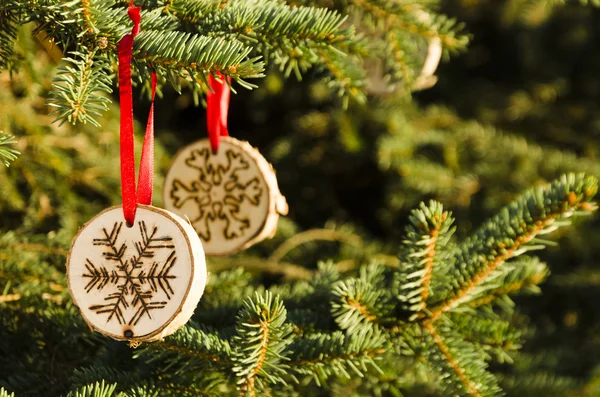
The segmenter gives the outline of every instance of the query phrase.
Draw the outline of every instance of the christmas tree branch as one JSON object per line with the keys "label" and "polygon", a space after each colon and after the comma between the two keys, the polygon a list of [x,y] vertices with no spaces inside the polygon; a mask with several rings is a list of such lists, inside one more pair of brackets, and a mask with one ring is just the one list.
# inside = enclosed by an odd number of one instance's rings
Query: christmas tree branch
{"label": "christmas tree branch", "polygon": [[[400,73],[392,73],[395,80],[402,80],[407,87],[413,86],[408,76],[417,76],[423,62],[422,55],[410,36],[416,34],[427,40],[439,37],[448,50],[459,50],[466,45],[466,36],[460,34],[460,27],[442,16],[420,17],[421,8],[412,6],[390,7],[380,1],[354,0],[357,8],[369,10],[366,26],[373,24],[372,17],[384,19],[395,33],[387,38],[377,38],[373,34],[374,44],[366,46],[367,40],[354,32],[354,28],[345,24],[346,16],[333,9],[289,5],[283,2],[238,0],[222,2],[183,0],[143,4],[141,32],[135,41],[133,75],[141,79],[152,68],[159,73],[159,86],[168,80],[178,92],[183,78],[195,96],[206,93],[206,74],[219,72],[234,79],[245,88],[255,88],[246,79],[263,77],[266,62],[277,64],[287,76],[294,72],[298,78],[313,67],[333,89],[347,101],[349,96],[361,101],[365,99],[366,72],[363,58],[378,59],[385,58],[384,63]],[[102,92],[117,79],[113,67],[94,69],[95,64],[115,65],[119,40],[132,29],[126,11],[127,1],[72,0],[66,3],[56,0],[35,1],[6,0],[0,7],[0,19],[4,22],[0,31],[0,67],[5,68],[9,65],[17,27],[30,21],[37,25],[36,32],[43,32],[51,43],[78,54],[87,54],[89,59],[75,59],[80,63],[70,69],[64,68],[53,90],[53,104],[57,106],[56,113],[61,121],[78,122],[94,122],[98,112],[106,111]],[[391,44],[396,47],[390,55],[386,50]],[[90,78],[96,70],[101,80]],[[67,58],[65,62],[74,63],[73,59]]]}
{"label": "christmas tree branch", "polygon": [[[177,71],[186,71],[192,78],[205,76],[205,73],[220,71],[223,75],[229,76],[238,81],[245,78],[252,78],[261,77],[264,70],[264,63],[257,58],[247,59],[252,49],[241,42],[236,40],[227,40],[174,31],[142,31],[136,38],[134,45],[134,57],[146,61],[155,69],[173,69]],[[165,41],[172,44],[165,46]]]}
{"label": "christmas tree branch", "polygon": [[340,97],[348,93],[359,102],[362,103],[366,101],[366,97],[362,91],[362,89],[365,84],[365,71],[361,68],[357,67],[356,63],[352,61],[351,56],[346,54],[342,54],[338,51],[332,50],[328,48],[318,48],[315,53],[320,57],[321,62],[333,78],[326,79],[328,86],[337,92]]}
{"label": "christmas tree branch", "polygon": [[537,285],[544,281],[550,273],[547,266],[534,257],[520,257],[519,259],[505,264],[498,272],[498,276],[490,276],[490,279],[480,285],[470,296],[470,300],[465,302],[470,307],[475,308],[495,301],[497,298],[519,292],[529,291],[530,292],[538,292]]}
{"label": "christmas tree branch", "polygon": [[254,396],[269,384],[282,383],[281,377],[288,366],[282,362],[287,360],[285,349],[291,342],[291,325],[286,322],[287,311],[279,297],[274,297],[269,291],[263,295],[255,294],[253,299],[249,298],[245,300],[237,318],[236,331],[233,341],[236,348],[234,357],[235,365],[233,370],[237,377],[240,390],[246,395]]}
{"label": "christmas tree branch", "polygon": [[13,145],[17,143],[12,135],[5,134],[0,131],[0,159],[6,167],[10,167],[10,162],[16,160],[20,153],[16,150],[9,146]]}
{"label": "christmas tree branch", "polygon": [[463,370],[455,360],[451,354],[449,349],[442,339],[433,326],[431,322],[426,322],[424,325],[425,330],[432,336],[435,343],[442,354],[443,354],[444,358],[450,367],[452,368],[456,375],[464,385],[471,396],[476,397],[480,397],[480,395],[470,380],[468,379]]}
{"label": "christmas tree branch", "polygon": [[486,366],[482,359],[477,358],[480,355],[474,353],[473,347],[456,335],[454,335],[450,332],[440,332],[430,320],[424,324],[424,328],[433,340],[436,351],[429,354],[428,359],[435,369],[438,369],[442,375],[446,375],[448,368],[452,375],[446,379],[444,383],[446,387],[448,395],[467,395],[473,397],[479,397],[492,396],[496,395],[499,391],[495,378],[485,370]]}
{"label": "christmas tree branch", "polygon": [[455,49],[460,46],[465,46],[468,42],[468,36],[464,35],[457,36],[456,33],[461,31],[464,28],[459,24],[457,29],[456,22],[442,15],[432,18],[421,5],[409,4],[405,5],[383,0],[351,0],[353,4],[373,16],[375,20],[382,21],[386,21],[387,25],[403,31],[411,31],[423,37],[430,39],[436,37],[440,39],[442,44],[445,48],[450,48]]}
{"label": "christmas tree branch", "polygon": [[293,371],[305,375],[311,375],[319,385],[332,375],[343,376],[347,379],[351,378],[350,371],[362,377],[369,365],[380,371],[373,359],[384,353],[385,335],[376,328],[364,328],[354,334],[345,334],[341,332],[335,332],[331,334],[315,333],[303,338],[296,338],[290,347],[291,353],[288,364]]}
{"label": "christmas tree branch", "polygon": [[344,281],[341,281],[335,284],[332,291],[334,298],[331,307],[331,312],[339,326],[351,334],[363,327],[368,327],[378,322],[378,314],[375,306],[380,298],[381,292],[373,289],[371,284],[355,278]]}
{"label": "christmas tree branch", "polygon": [[283,275],[287,279],[291,280],[304,279],[311,279],[313,272],[310,270],[300,265],[286,262],[275,262],[257,258],[239,258],[241,259],[229,260],[222,262],[217,262],[210,264],[210,269],[214,271],[221,271],[241,267],[247,269],[269,274]]}
{"label": "christmas tree branch", "polygon": [[19,22],[19,14],[17,10],[9,8],[0,8],[0,70],[3,69],[9,68],[14,52],[14,41],[16,40],[17,32],[17,26]]}
{"label": "christmas tree branch", "polygon": [[183,327],[175,333],[167,338],[161,343],[145,344],[143,348],[136,351],[135,357],[140,358],[149,363],[161,363],[160,367],[166,369],[170,368],[176,374],[182,374],[192,371],[198,371],[217,366],[226,369],[231,369],[234,364],[230,342],[220,337],[217,333],[195,328],[193,324]]}
{"label": "christmas tree branch", "polygon": [[472,313],[461,313],[450,316],[453,325],[460,333],[467,342],[475,344],[488,354],[495,355],[496,360],[501,363],[505,362],[512,363],[511,353],[515,353],[521,346],[522,333],[510,322],[499,318],[482,316],[478,312]]}
{"label": "christmas tree branch", "polygon": [[453,291],[452,295],[432,309],[432,319],[438,319],[442,313],[453,309],[467,299],[474,289],[488,279],[498,267],[502,266],[506,260],[533,249],[541,249],[544,245],[527,244],[535,242],[534,238],[539,234],[548,233],[563,225],[572,215],[589,213],[595,209],[595,205],[590,203],[597,190],[597,179],[581,175],[569,174],[545,188],[538,188],[525,193],[521,198],[502,210],[499,214],[483,225],[475,235],[461,243],[456,259],[458,263],[467,263],[465,269],[456,269],[456,277],[462,281],[459,288]]}
{"label": "christmas tree branch", "polygon": [[69,57],[63,59],[67,64],[59,67],[57,75],[54,79],[50,98],[48,105],[56,109],[49,114],[56,115],[55,121],[62,120],[61,124],[67,121],[74,123],[78,121],[84,123],[89,122],[93,125],[100,126],[95,117],[100,116],[102,112],[106,111],[110,102],[106,95],[112,92],[111,85],[111,79],[107,76],[110,71],[109,63],[100,56],[96,57],[96,51],[81,47],[81,52],[71,52],[73,58]]}
{"label": "christmas tree branch", "polygon": [[409,217],[409,224],[405,230],[405,238],[401,250],[401,256],[403,263],[394,273],[398,280],[398,295],[404,309],[417,313],[426,311],[429,296],[435,284],[441,282],[434,278],[434,274],[442,274],[445,268],[452,265],[453,261],[452,253],[454,245],[450,241],[455,229],[452,225],[453,219],[450,213],[444,211],[440,203],[432,201],[427,206],[422,202],[420,208],[412,211]]}

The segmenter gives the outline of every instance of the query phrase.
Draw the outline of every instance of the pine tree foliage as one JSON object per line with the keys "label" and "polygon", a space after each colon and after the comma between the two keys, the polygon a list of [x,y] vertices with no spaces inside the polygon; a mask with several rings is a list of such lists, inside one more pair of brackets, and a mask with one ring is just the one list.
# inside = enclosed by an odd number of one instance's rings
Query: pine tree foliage
{"label": "pine tree foliage", "polygon": [[[531,190],[519,200],[504,208],[501,213],[482,225],[473,236],[464,241],[458,248],[457,256],[461,262],[468,265],[454,274],[459,285],[454,286],[452,294],[445,298],[439,310],[442,312],[450,310],[469,297],[478,286],[507,260],[533,250],[543,249],[547,243],[541,236],[550,233],[566,223],[572,215],[585,214],[596,207],[588,202],[588,198],[595,194],[597,188],[592,181],[570,175],[561,177],[560,182],[553,185],[551,190],[545,192],[540,189]],[[579,198],[571,189],[581,192]],[[559,204],[558,197],[568,202]],[[552,202],[558,206],[548,206]]]}
{"label": "pine tree foliage", "polygon": [[3,388],[3,387],[1,388],[0,389],[0,396],[3,397],[15,397],[14,394],[15,393],[10,393]]}
{"label": "pine tree foliage", "polygon": [[455,327],[461,329],[464,339],[482,349],[487,355],[486,360],[498,363],[514,363],[513,359],[521,345],[523,338],[523,334],[522,330],[516,328],[508,319],[498,318],[491,318],[476,312],[471,314],[462,313],[459,315],[451,315],[450,318]]}
{"label": "pine tree foliage", "polygon": [[[468,40],[453,20],[418,6],[375,1],[357,1],[351,5],[363,27],[371,32],[369,40],[357,34],[354,27],[345,22],[344,14],[351,11],[345,6],[335,10],[322,7],[292,5],[276,0],[235,0],[229,1],[163,0],[155,2],[144,2],[141,31],[134,44],[134,74],[140,82],[147,80],[150,68],[160,75],[159,88],[168,81],[178,90],[189,87],[197,98],[207,91],[207,76],[218,72],[233,79],[246,89],[256,87],[247,80],[263,77],[267,63],[275,65],[287,76],[293,73],[299,79],[312,68],[318,71],[340,95],[363,100],[367,66],[361,58],[369,58],[385,63],[385,75],[410,89],[420,72],[424,59],[421,47],[417,43],[434,39],[441,42],[446,52],[463,50]],[[50,103],[60,121],[97,123],[97,116],[106,110],[107,96],[115,80],[118,42],[130,29],[125,2],[110,0],[75,0],[64,4],[57,0],[40,2],[9,0],[0,5],[0,17],[3,22],[0,29],[0,67],[7,68],[11,63],[17,26],[31,22],[52,43],[60,47],[65,55],[62,67],[55,80]],[[391,27],[385,37],[376,37],[374,30],[382,24]]]}
{"label": "pine tree foliage", "polygon": [[[69,392],[73,395],[112,395],[144,395],[151,390],[162,395],[226,395],[233,392],[249,395],[301,393],[310,393],[311,387],[340,384],[359,376],[374,379],[391,376],[379,365],[392,360],[422,359],[431,375],[438,374],[436,391],[442,395],[492,396],[501,393],[497,381],[487,367],[489,362],[509,362],[521,342],[521,333],[512,322],[511,308],[495,307],[495,303],[542,281],[546,268],[536,259],[526,259],[524,248],[552,226],[564,226],[569,217],[594,211],[595,207],[590,201],[597,190],[597,179],[571,173],[545,187],[539,187],[526,193],[466,240],[452,244],[444,236],[432,256],[453,257],[443,275],[432,270],[430,280],[425,277],[407,277],[402,263],[414,263],[415,252],[432,252],[421,237],[438,228],[441,236],[451,233],[452,215],[435,202],[413,211],[407,230],[414,235],[406,238],[398,252],[400,263],[397,267],[374,262],[361,268],[355,275],[336,272],[334,264],[323,264],[311,279],[273,287],[267,292],[240,270],[222,273],[212,279],[193,321],[162,342],[146,344],[129,353],[123,344],[111,343],[85,330],[64,289],[65,281],[59,272],[47,281],[33,283],[47,285],[52,281],[56,286],[28,295],[35,273],[24,273],[22,266],[11,260],[3,260],[2,272],[20,277],[4,285],[3,322],[4,342],[10,344],[21,333],[52,326],[60,346],[72,346],[61,351],[68,356],[77,351],[71,344],[95,346],[90,357],[81,357],[83,367],[65,379],[42,380],[52,385],[48,390]],[[422,298],[419,310],[407,310],[403,292],[412,290],[407,284],[444,284],[440,279],[455,272],[465,281]],[[21,379],[10,375],[1,385],[26,395],[36,381],[21,372]],[[302,326],[305,307],[312,307],[322,318],[318,329]],[[225,319],[202,314],[218,301],[225,312]],[[39,300],[41,295],[45,308],[29,314],[21,312],[23,306]],[[231,292],[231,285],[245,286],[241,295],[257,291],[242,299]],[[48,252],[45,267],[52,267],[61,254]],[[23,362],[21,369],[34,376],[36,370]],[[464,299],[479,285],[487,285],[470,299]],[[44,343],[51,346],[53,338],[44,330]],[[35,276],[39,280],[51,274],[47,268]],[[447,266],[434,259],[432,267]],[[499,275],[488,269],[491,264],[495,265]],[[30,319],[24,322],[15,320],[25,315]],[[15,370],[2,367],[7,375]],[[40,356],[27,349],[23,353]],[[468,252],[480,252],[473,258]],[[102,379],[109,383],[93,384]]]}
{"label": "pine tree foliage", "polygon": [[236,347],[233,371],[238,379],[237,383],[244,394],[255,396],[257,390],[265,389],[265,384],[275,384],[279,382],[282,375],[286,373],[286,365],[287,357],[282,354],[291,341],[289,337],[291,333],[291,325],[285,323],[287,313],[282,301],[268,292],[263,296],[256,294],[253,299],[246,299],[236,321],[236,335],[232,341]]}
{"label": "pine tree foliage", "polygon": [[488,372],[484,354],[475,344],[467,342],[463,337],[452,329],[441,324],[437,326],[428,323],[424,326],[428,334],[428,348],[425,356],[434,369],[440,373],[440,381],[443,395],[496,396],[501,391],[494,376]]}
{"label": "pine tree foliage", "polygon": [[[0,395],[47,396],[123,396],[319,395],[325,387],[333,395],[460,395],[475,396],[500,395],[503,388],[511,395],[563,395],[575,389],[594,396],[593,382],[586,390],[573,378],[548,373],[549,363],[564,360],[564,352],[554,351],[536,359],[516,353],[528,333],[512,299],[516,294],[537,293],[549,272],[545,263],[530,253],[550,245],[550,233],[567,225],[573,217],[594,211],[595,177],[569,174],[547,185],[546,181],[565,171],[580,168],[598,177],[597,163],[566,151],[539,146],[474,122],[458,127],[457,118],[450,112],[436,107],[421,115],[407,107],[393,112],[384,107],[373,113],[386,113],[380,145],[380,165],[398,182],[389,190],[395,208],[418,207],[409,214],[405,234],[390,247],[341,237],[344,253],[360,251],[352,263],[330,262],[301,271],[287,261],[299,260],[321,243],[292,237],[296,229],[282,221],[283,235],[266,245],[277,248],[271,259],[259,261],[243,256],[231,262],[250,269],[214,272],[192,321],[166,340],[134,348],[90,333],[70,300],[64,275],[65,254],[75,230],[101,207],[117,201],[116,138],[116,111],[97,117],[107,102],[94,102],[94,92],[85,81],[102,79],[103,72],[93,76],[95,67],[115,68],[116,39],[130,30],[123,13],[126,2],[71,2],[66,5],[49,1],[21,3],[35,11],[29,14],[21,8],[2,8],[2,19],[10,11],[17,25],[38,14],[40,29],[68,47],[85,44],[85,51],[76,51],[51,90],[51,73],[16,74],[11,84],[1,79],[2,129],[19,137],[15,147],[23,153],[20,161],[0,170],[0,210],[3,214],[0,241]],[[224,7],[211,2],[193,2],[198,9],[179,7],[176,1],[145,11],[143,31],[149,35],[167,25],[166,34],[189,45],[203,43],[182,34],[217,35],[221,43],[241,42],[266,54],[270,41],[283,48],[308,39],[300,34],[275,36],[274,30],[260,29],[253,10],[220,15],[237,3],[241,10],[247,2],[230,2]],[[426,195],[465,205],[482,186],[492,191],[482,199],[489,210],[513,198],[499,193],[506,187],[485,182],[510,174],[510,191],[537,184],[466,238],[456,238],[453,215],[435,201],[419,204]],[[197,76],[197,92],[203,92],[204,71],[159,62],[169,55],[174,61],[179,55],[140,41],[136,46],[140,81],[150,65],[176,86]],[[80,131],[51,124],[39,99],[50,91],[71,109],[63,117],[83,122],[82,113],[91,115]],[[392,14],[391,2],[353,2],[348,9],[364,18],[364,11],[382,9]],[[34,63],[33,55],[18,49],[30,35],[21,35],[12,53],[5,56],[10,67],[18,58]],[[234,15],[254,20],[255,42],[248,42]],[[351,55],[365,49],[342,40],[332,45]],[[497,363],[514,363],[512,373],[497,375]],[[348,229],[327,229],[323,235],[349,236]],[[284,52],[264,58],[290,65]],[[345,58],[336,50],[326,54],[342,64]],[[380,12],[373,11],[363,22],[375,24]],[[255,66],[260,62],[251,51],[244,60]],[[497,161],[498,147],[509,164]],[[86,25],[77,39],[69,33]],[[89,129],[96,119],[104,130]],[[181,14],[190,10],[190,20],[182,22]],[[285,275],[272,285],[272,274]],[[213,270],[228,263],[210,262]],[[347,123],[348,118],[333,118],[334,122]],[[350,3],[336,2],[339,11]],[[67,90],[74,81],[80,90]]]}
{"label": "pine tree foliage", "polygon": [[0,26],[3,26],[0,30],[0,68],[3,69],[8,68],[11,64],[13,60],[14,48],[14,41],[17,35],[17,24],[19,20],[19,14],[13,9],[4,8],[0,13]]}
{"label": "pine tree foliage", "polygon": [[[378,141],[378,161],[381,168],[393,177],[388,186],[388,214],[417,205],[422,195],[428,195],[455,208],[464,208],[483,194],[482,209],[498,208],[507,203],[517,191],[526,189],[530,185],[551,180],[566,172],[580,170],[596,176],[600,175],[600,169],[594,157],[580,156],[568,149],[536,144],[525,138],[473,121],[460,123],[456,114],[443,107],[433,106],[423,112],[409,107],[406,112],[389,113],[387,107],[381,108],[381,115],[386,114],[387,130]],[[392,223],[394,218],[384,216],[381,221]],[[496,182],[509,179],[510,183]]]}
{"label": "pine tree foliage", "polygon": [[10,166],[10,162],[15,160],[20,153],[16,150],[11,147],[11,145],[15,144],[14,137],[10,135],[0,132],[0,159],[6,167]]}
{"label": "pine tree foliage", "polygon": [[[108,110],[109,99],[105,96],[97,95],[103,92],[108,93],[112,92],[109,75],[110,71],[107,60],[100,57],[96,59],[94,52],[89,52],[83,47],[81,52],[71,52],[72,57],[63,58],[64,65],[60,66],[54,79],[52,95],[48,105],[57,109],[52,114],[56,114],[56,120],[73,122],[77,120],[85,123],[89,121],[93,126],[101,127],[96,120],[103,112]],[[65,103],[71,104],[67,109],[61,105]]]}
{"label": "pine tree foliage", "polygon": [[66,396],[71,397],[109,397],[113,396],[117,385],[116,384],[108,385],[103,382],[88,385],[81,388],[73,392],[71,392]]}
{"label": "pine tree foliage", "polygon": [[438,288],[436,284],[446,276],[446,269],[453,266],[456,260],[453,254],[454,248],[450,241],[454,231],[452,224],[453,220],[448,212],[444,212],[441,203],[431,201],[428,207],[422,203],[419,209],[412,212],[409,218],[410,223],[405,230],[406,239],[403,245],[404,250],[403,255],[406,262],[401,264],[399,275],[400,300],[406,302],[404,309],[418,313],[424,311],[427,307],[427,302],[430,296],[436,294]]}
{"label": "pine tree foliage", "polygon": [[[0,124],[5,133],[15,137],[7,149],[16,150],[22,153],[8,168],[0,166],[0,211],[11,214],[2,218],[2,226],[8,231],[18,232],[30,230],[26,240],[34,233],[60,230],[68,234],[76,232],[79,227],[102,209],[118,202],[115,193],[119,191],[119,181],[113,177],[118,174],[118,163],[113,162],[118,156],[118,134],[119,128],[118,111],[112,103],[109,107],[110,111],[97,120],[103,125],[100,129],[89,123],[83,125],[76,131],[52,122],[55,117],[49,116],[44,98],[52,91],[53,77],[53,68],[44,65],[53,60],[43,51],[34,52],[36,40],[29,32],[22,32],[15,54],[33,71],[29,73],[24,69],[13,72],[12,77],[7,73],[0,75]],[[159,160],[166,152],[158,142],[154,149]],[[157,161],[157,173],[167,165]],[[141,150],[141,142],[136,142],[137,151]],[[157,180],[156,187],[159,192],[161,180]],[[81,200],[82,195],[88,198]]]}

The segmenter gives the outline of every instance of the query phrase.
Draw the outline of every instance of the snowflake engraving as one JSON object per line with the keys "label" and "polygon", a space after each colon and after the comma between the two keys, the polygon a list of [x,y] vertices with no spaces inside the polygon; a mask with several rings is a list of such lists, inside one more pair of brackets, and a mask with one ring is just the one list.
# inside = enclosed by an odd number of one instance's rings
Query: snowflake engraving
{"label": "snowflake engraving", "polygon": [[227,160],[226,165],[216,165],[211,162],[212,155],[208,148],[193,150],[190,155],[185,161],[186,165],[198,172],[198,176],[187,185],[179,179],[175,179],[169,193],[175,207],[179,209],[188,201],[193,201],[196,212],[187,214],[199,235],[205,241],[210,241],[212,236],[211,225],[216,219],[225,220],[225,226],[222,231],[224,238],[228,240],[234,239],[243,235],[245,230],[250,228],[250,219],[239,212],[242,204],[245,200],[253,206],[258,206],[263,193],[258,176],[246,181],[241,181],[238,172],[249,168],[249,163],[243,158],[243,154],[228,149],[224,152]]}
{"label": "snowflake engraving", "polygon": [[[124,222],[115,223],[110,233],[103,227],[104,238],[93,239],[94,246],[104,246],[105,250],[103,254],[106,263],[97,266],[87,257],[85,266],[88,271],[82,276],[89,280],[84,290],[88,293],[93,290],[102,291],[108,285],[115,286],[118,292],[113,292],[104,297],[104,303],[91,305],[89,309],[99,314],[107,314],[107,322],[116,321],[120,324],[136,325],[145,315],[152,320],[151,311],[163,309],[174,294],[170,281],[176,277],[170,273],[177,260],[175,249],[171,237],[166,236],[158,237],[158,229],[155,225],[150,234],[144,221],[138,222],[140,234],[140,241],[134,243],[137,253],[129,258],[124,258],[127,251],[127,242],[118,244],[119,236]],[[153,260],[157,250],[171,250],[166,260],[160,263]],[[166,297],[167,301],[159,300],[153,298],[160,289]],[[133,312],[129,319],[125,317],[128,312]]]}

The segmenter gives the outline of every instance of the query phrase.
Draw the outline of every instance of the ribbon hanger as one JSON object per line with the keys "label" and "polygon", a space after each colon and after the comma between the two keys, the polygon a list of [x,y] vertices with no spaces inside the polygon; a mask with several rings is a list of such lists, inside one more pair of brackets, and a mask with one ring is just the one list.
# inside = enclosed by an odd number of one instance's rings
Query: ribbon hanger
{"label": "ribbon hanger", "polygon": [[119,43],[118,53],[119,63],[119,90],[121,111],[120,116],[120,145],[121,179],[123,210],[124,217],[130,227],[134,224],[137,204],[151,205],[152,201],[154,161],[154,102],[156,87],[156,72],[151,73],[152,82],[151,105],[147,122],[140,163],[140,172],[137,189],[135,185],[136,174],[135,165],[132,88],[131,75],[131,66],[134,38],[140,32],[141,7],[136,7],[131,0],[128,9],[128,14],[134,25],[130,34],[124,36]]}
{"label": "ribbon hanger", "polygon": [[229,136],[227,122],[231,88],[226,84],[232,80],[228,76],[225,83],[225,78],[220,72],[216,72],[222,80],[217,80],[211,75],[208,76],[209,90],[207,94],[207,128],[210,142],[213,154],[218,153],[219,142],[220,136]]}

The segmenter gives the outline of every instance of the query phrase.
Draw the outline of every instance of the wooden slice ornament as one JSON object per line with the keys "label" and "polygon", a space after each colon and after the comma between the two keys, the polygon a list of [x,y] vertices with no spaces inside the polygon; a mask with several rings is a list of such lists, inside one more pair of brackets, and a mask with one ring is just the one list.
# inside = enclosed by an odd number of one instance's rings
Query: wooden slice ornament
{"label": "wooden slice ornament", "polygon": [[[440,63],[443,51],[440,38],[435,36],[425,39],[418,35],[414,35],[414,44],[418,48],[417,52],[420,53],[423,60],[423,64],[419,73],[409,87],[411,91],[419,91],[431,88],[436,84],[438,79],[435,73]],[[392,83],[382,59],[368,59],[364,62],[368,77],[368,83],[365,87],[368,93],[379,95],[387,95],[396,92],[399,87],[399,84]],[[425,11],[420,9],[416,9],[412,11],[413,16],[424,23],[431,23],[432,19],[431,15]],[[354,26],[360,26],[357,22]]]}
{"label": "wooden slice ornament", "polygon": [[120,152],[122,205],[105,210],[83,226],[73,241],[67,260],[67,279],[71,296],[90,328],[114,339],[130,341],[130,346],[138,346],[141,342],[160,340],[174,332],[190,319],[203,293],[208,276],[202,244],[193,228],[177,215],[152,206],[154,159],[154,102],[157,80],[156,72],[151,72],[151,105],[142,150],[137,188],[136,184],[131,73],[131,64],[134,38],[140,31],[141,11],[131,0],[127,13],[133,24],[132,32],[120,40],[118,49],[119,95],[121,108],[120,119]]}
{"label": "wooden slice ornament", "polygon": [[287,214],[288,207],[284,196],[280,193],[273,168],[261,154],[248,143],[228,136],[220,136],[218,153],[213,153],[209,139],[203,139],[185,147],[177,153],[165,178],[163,196],[165,208],[189,220],[201,238],[206,255],[226,255],[235,253],[274,235],[279,216]]}
{"label": "wooden slice ornament", "polygon": [[98,215],[82,227],[73,241],[67,260],[67,276],[70,293],[82,316],[91,329],[114,339],[136,342],[161,340],[174,332],[186,323],[192,315],[203,293],[207,278],[207,272],[202,244],[193,228],[180,217],[165,210],[150,206],[138,204],[133,225],[129,226],[123,217],[123,210],[121,206],[109,208]]}

